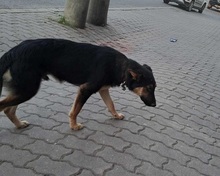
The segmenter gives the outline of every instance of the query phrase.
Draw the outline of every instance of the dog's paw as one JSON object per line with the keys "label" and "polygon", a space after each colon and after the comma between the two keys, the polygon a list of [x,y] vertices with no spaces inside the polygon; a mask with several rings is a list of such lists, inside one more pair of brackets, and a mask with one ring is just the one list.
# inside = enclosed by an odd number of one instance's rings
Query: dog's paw
{"label": "dog's paw", "polygon": [[19,129],[25,128],[29,126],[30,125],[27,121],[23,120],[24,121],[20,121],[20,124],[16,127]]}
{"label": "dog's paw", "polygon": [[114,115],[114,118],[120,120],[124,119],[125,116],[121,113],[118,113]]}
{"label": "dog's paw", "polygon": [[73,130],[78,131],[76,130],[81,130],[84,126],[82,124],[78,123],[76,125],[72,125],[71,128]]}

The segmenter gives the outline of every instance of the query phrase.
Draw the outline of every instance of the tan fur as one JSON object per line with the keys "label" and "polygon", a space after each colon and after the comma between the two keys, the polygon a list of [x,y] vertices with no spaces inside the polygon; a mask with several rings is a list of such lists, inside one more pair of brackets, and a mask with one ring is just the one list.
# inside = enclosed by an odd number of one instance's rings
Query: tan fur
{"label": "tan fur", "polygon": [[6,82],[8,82],[12,80],[12,78],[10,70],[9,69],[4,73],[3,78],[3,80]]}
{"label": "tan fur", "polygon": [[107,107],[109,111],[115,119],[123,119],[124,117],[124,115],[120,113],[116,113],[118,112],[116,111],[112,100],[109,93],[109,89],[108,88],[106,89],[101,89],[100,88],[99,93]]}
{"label": "tan fur", "polygon": [[133,92],[139,96],[142,96],[144,91],[144,87],[138,87],[133,90]]}
{"label": "tan fur", "polygon": [[0,105],[3,105],[3,106],[0,107],[0,112],[4,110],[7,106],[4,106],[5,103],[9,102],[17,98],[15,97],[17,96],[10,95],[4,99],[0,101]]}
{"label": "tan fur", "polygon": [[83,128],[83,125],[79,123],[77,123],[77,116],[82,108],[82,106],[79,102],[80,92],[80,88],[78,91],[77,97],[76,95],[75,101],[69,113],[70,123],[70,128],[74,130],[79,130]]}
{"label": "tan fur", "polygon": [[6,115],[17,128],[24,128],[28,126],[30,124],[26,121],[20,121],[17,117],[15,113],[16,113],[17,106],[11,106],[13,107],[8,107],[4,109],[4,112]]}
{"label": "tan fur", "polygon": [[99,91],[105,90],[110,88],[110,86],[105,86],[101,87],[101,89]]}

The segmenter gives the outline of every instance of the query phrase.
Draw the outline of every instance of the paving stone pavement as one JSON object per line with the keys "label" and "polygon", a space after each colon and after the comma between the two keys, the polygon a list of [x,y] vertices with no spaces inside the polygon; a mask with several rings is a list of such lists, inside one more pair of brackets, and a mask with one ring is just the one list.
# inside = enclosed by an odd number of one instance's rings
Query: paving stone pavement
{"label": "paving stone pavement", "polygon": [[[79,121],[85,125],[84,129],[76,132],[69,129],[68,120],[68,113],[78,88],[66,83],[60,84],[54,81],[43,82],[39,93],[31,100],[21,105],[18,111],[18,116],[22,119],[28,120],[31,124],[27,129],[16,130],[2,112],[0,118],[0,176],[120,176],[220,176],[220,170],[220,49],[220,24],[213,18],[209,18],[212,12],[205,11],[202,15],[195,12],[189,13],[181,9],[169,6],[166,8],[120,9],[113,9],[109,10],[108,26],[103,28],[90,25],[85,29],[72,29],[56,22],[62,12],[53,9],[17,10],[0,10],[0,55],[25,39],[49,37],[64,38],[80,42],[89,42],[94,44],[111,46],[119,50],[128,56],[140,62],[149,64],[153,69],[157,83],[156,96],[158,104],[156,108],[145,107],[139,98],[128,91],[123,91],[119,88],[113,88],[111,94],[118,110],[126,115],[125,119],[121,121],[112,119],[100,97],[96,94],[89,99],[79,116]],[[177,42],[171,43],[169,38],[178,38]]]}

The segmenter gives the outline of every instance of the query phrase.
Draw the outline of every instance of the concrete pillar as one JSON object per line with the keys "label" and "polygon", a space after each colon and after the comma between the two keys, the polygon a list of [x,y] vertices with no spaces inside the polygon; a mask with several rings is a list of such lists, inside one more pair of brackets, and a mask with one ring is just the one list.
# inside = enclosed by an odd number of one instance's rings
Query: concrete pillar
{"label": "concrete pillar", "polygon": [[85,28],[86,20],[88,11],[89,3],[90,0],[67,0],[66,3],[64,12],[65,20],[71,27],[84,28]]}
{"label": "concrete pillar", "polygon": [[107,17],[109,5],[110,0],[90,0],[88,12],[87,18],[87,22],[92,24],[94,25],[101,26],[105,26],[107,23]]}

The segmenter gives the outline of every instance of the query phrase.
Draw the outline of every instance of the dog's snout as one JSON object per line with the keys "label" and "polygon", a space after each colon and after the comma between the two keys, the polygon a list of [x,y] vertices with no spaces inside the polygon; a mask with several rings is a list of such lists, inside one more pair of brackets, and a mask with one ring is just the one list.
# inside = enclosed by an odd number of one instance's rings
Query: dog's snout
{"label": "dog's snout", "polygon": [[150,98],[141,96],[141,98],[140,96],[141,100],[145,103],[145,105],[152,107],[155,107],[156,105],[156,101],[151,99]]}

